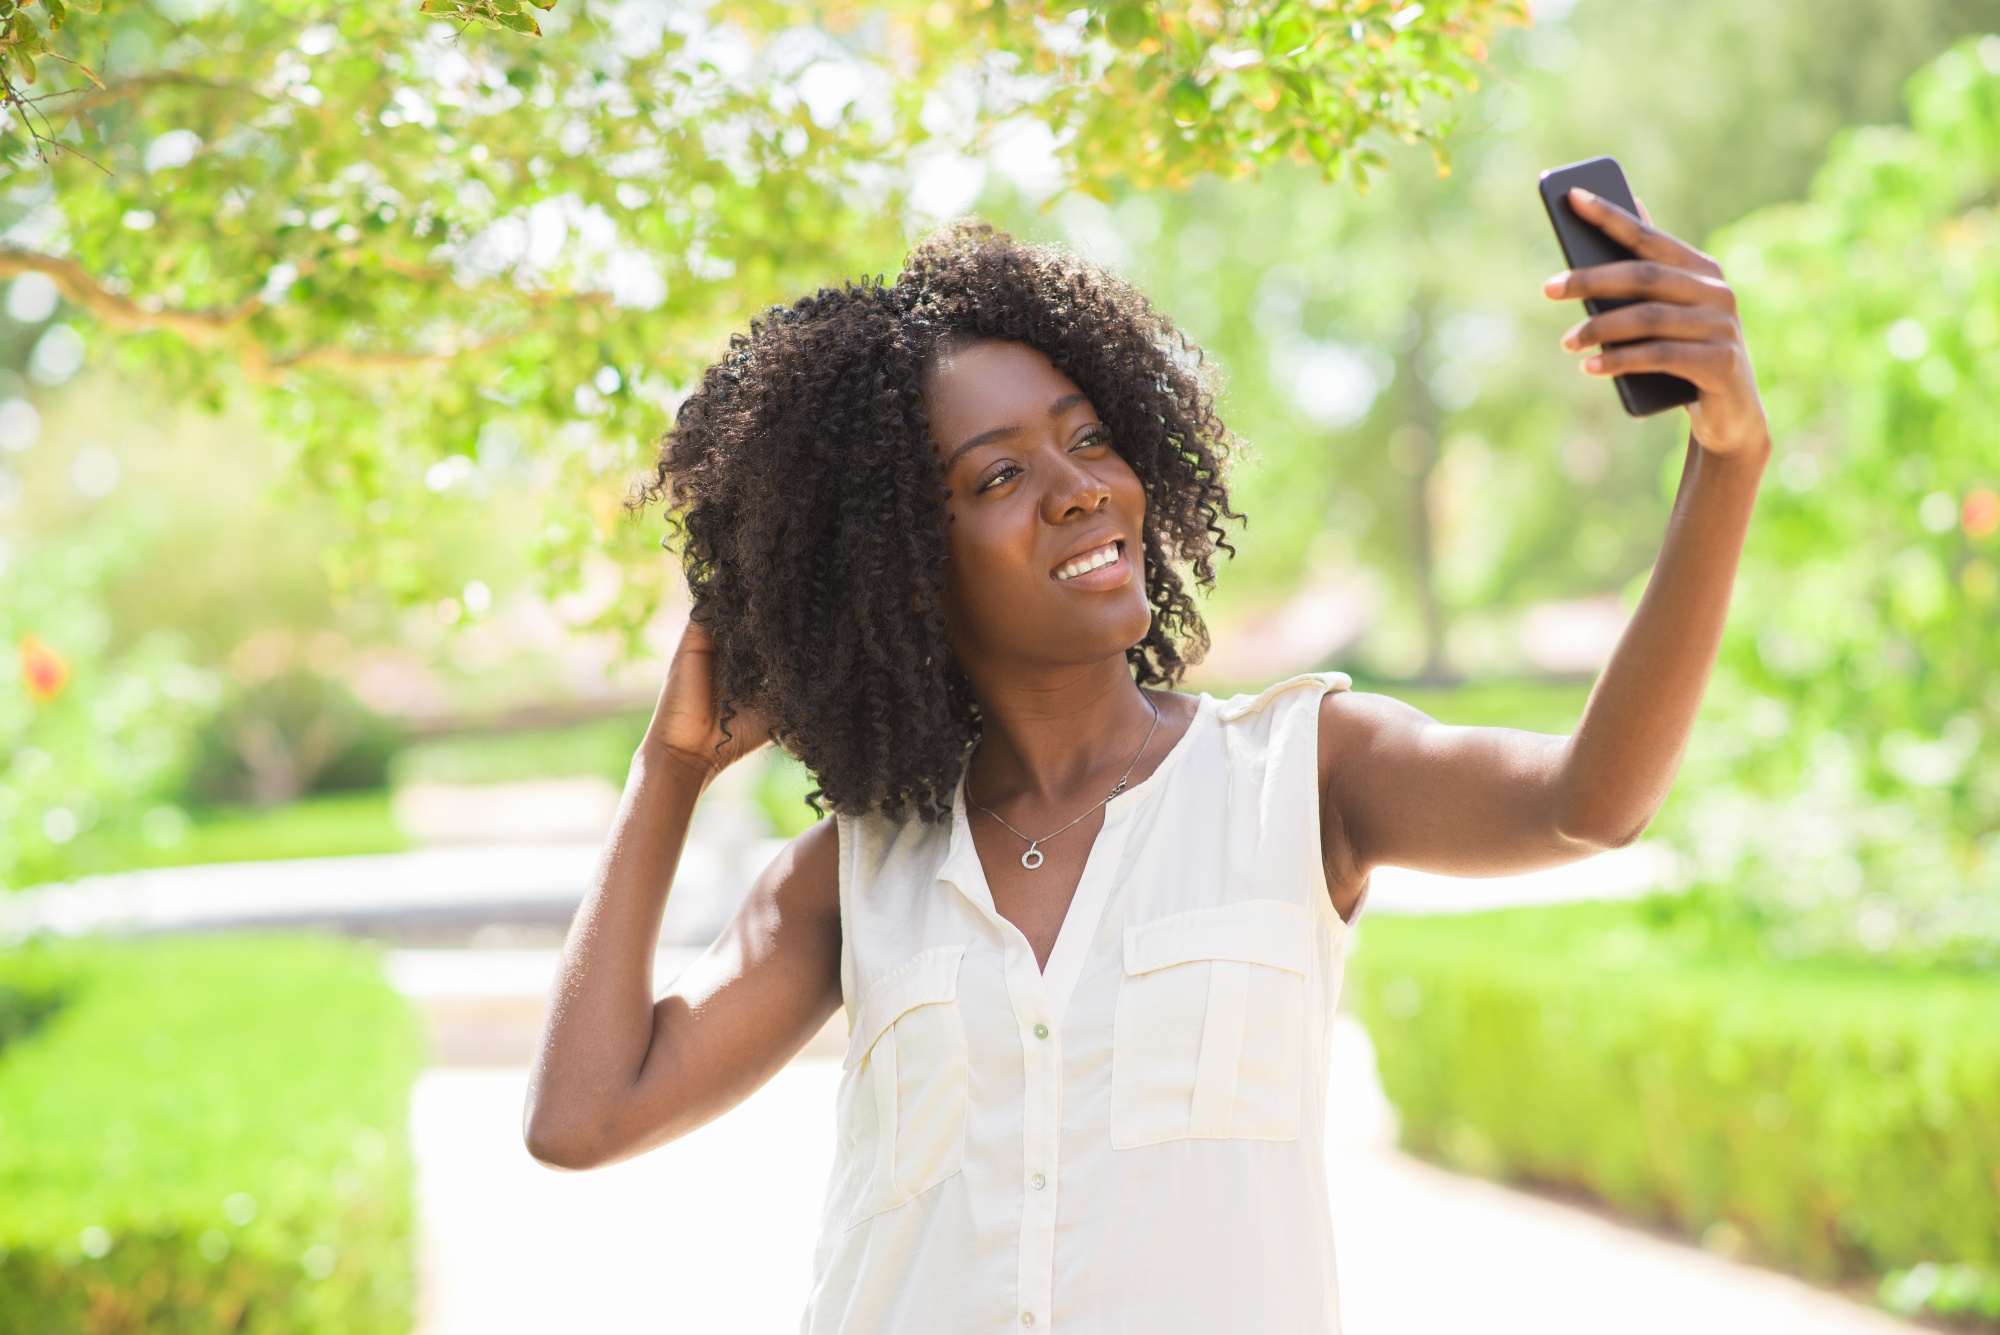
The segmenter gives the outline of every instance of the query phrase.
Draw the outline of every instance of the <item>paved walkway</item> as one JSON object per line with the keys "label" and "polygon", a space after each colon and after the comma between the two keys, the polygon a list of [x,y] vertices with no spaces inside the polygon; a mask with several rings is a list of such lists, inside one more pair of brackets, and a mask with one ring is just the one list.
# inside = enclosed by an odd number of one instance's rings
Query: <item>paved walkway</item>
{"label": "paved walkway", "polygon": [[[808,1056],[794,1062],[740,1108],[685,1139],[635,1161],[589,1174],[563,1175],[539,1168],[521,1150],[518,1127],[526,1076],[522,1068],[432,1069],[418,1085],[413,1112],[425,1245],[425,1304],[419,1335],[541,1335],[553,1331],[746,1335],[795,1330],[806,1297],[820,1200],[832,1157],[832,1100],[840,1076],[836,1059]],[[1567,1207],[1433,1169],[1394,1152],[1365,1034],[1345,1019],[1338,1040],[1330,1153],[1347,1335],[1689,1335],[1909,1335],[1910,1327],[1794,1280],[1717,1258]]]}
{"label": "paved walkway", "polygon": [[[589,884],[600,852],[597,842],[444,845],[400,853],[173,867],[97,876],[0,897],[0,945],[41,930],[59,933],[184,931],[251,926],[307,925],[365,931],[413,923],[568,922]],[[1572,900],[1632,897],[1671,880],[1673,859],[1663,846],[1642,844],[1548,871],[1505,878],[1467,880],[1389,868],[1375,872],[1368,913],[1441,913]],[[698,827],[685,851],[663,929],[663,942],[679,946],[712,940],[746,888],[786,842],[768,838],[702,838]]]}

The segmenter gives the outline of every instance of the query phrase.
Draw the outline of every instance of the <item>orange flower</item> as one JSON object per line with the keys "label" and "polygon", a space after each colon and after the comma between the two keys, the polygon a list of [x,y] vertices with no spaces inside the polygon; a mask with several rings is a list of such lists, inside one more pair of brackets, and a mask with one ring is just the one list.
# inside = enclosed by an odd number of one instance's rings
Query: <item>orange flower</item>
{"label": "orange flower", "polygon": [[69,665],[53,648],[36,636],[30,634],[20,639],[19,648],[22,674],[30,697],[38,703],[50,703],[60,695],[69,680]]}
{"label": "orange flower", "polygon": [[1978,488],[1969,492],[1963,502],[1961,514],[1962,527],[1968,536],[1975,538],[1985,537],[2000,529],[2000,494],[1989,488]]}

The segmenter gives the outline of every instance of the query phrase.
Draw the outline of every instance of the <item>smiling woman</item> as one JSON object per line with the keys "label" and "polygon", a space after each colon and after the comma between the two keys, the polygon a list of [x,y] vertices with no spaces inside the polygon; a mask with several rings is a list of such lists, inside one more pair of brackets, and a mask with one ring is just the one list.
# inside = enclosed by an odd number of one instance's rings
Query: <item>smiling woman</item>
{"label": "smiling woman", "polygon": [[976,702],[947,638],[947,528],[973,543],[997,542],[1036,492],[1021,480],[1044,465],[1117,477],[1118,510],[1082,548],[1067,529],[1040,575],[997,595],[1007,606],[960,609],[1010,642],[1043,640],[1053,567],[1118,538],[1121,565],[1077,585],[1078,593],[1116,578],[1139,613],[1136,632],[1120,644],[1143,684],[1170,684],[1208,642],[1186,579],[1207,585],[1230,511],[1222,474],[1232,443],[1213,406],[1194,347],[1132,288],[1057,251],[1018,245],[982,226],[962,223],[919,245],[896,284],[832,288],[760,317],[685,403],[643,500],[672,500],[698,622],[715,635],[715,671],[725,710],[754,709],[817,777],[823,802],[835,809],[942,816],[980,721]]}
{"label": "smiling woman", "polygon": [[[685,403],[643,499],[671,498],[695,608],[633,768],[600,875],[574,922],[528,1101],[526,1141],[544,1163],[582,1169],[642,1152],[725,1112],[765,1081],[844,1006],[850,1033],[807,1335],[1018,1329],[1338,1332],[1324,1145],[1332,1022],[1353,920],[1376,865],[1491,876],[1569,861],[1635,838],[1665,795],[1703,690],[1768,442],[1729,292],[1710,260],[1598,200],[1575,201],[1643,260],[1552,278],[1550,297],[1641,297],[1566,334],[1591,374],[1670,369],[1700,386],[1683,488],[1653,581],[1572,738],[1441,725],[1397,701],[1351,692],[1342,673],[1310,674],[1228,701],[1167,690],[1206,645],[1192,592],[1209,581],[1232,509],[1222,476],[1234,443],[1215,412],[1200,353],[1127,285],[1061,255],[962,224],[919,244],[896,282],[829,289],[756,321]],[[805,761],[833,813],[781,852],[715,944],[656,1000],[650,962],[695,801],[723,768],[773,738]]]}

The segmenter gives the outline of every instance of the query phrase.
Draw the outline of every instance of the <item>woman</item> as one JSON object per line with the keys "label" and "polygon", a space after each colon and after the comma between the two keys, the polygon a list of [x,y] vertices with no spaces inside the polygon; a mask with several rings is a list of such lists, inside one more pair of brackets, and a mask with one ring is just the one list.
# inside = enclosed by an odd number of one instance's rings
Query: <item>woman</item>
{"label": "woman", "polygon": [[[1549,279],[1549,297],[1639,297],[1565,335],[1591,375],[1667,370],[1698,385],[1685,473],[1652,581],[1572,737],[1447,726],[1326,672],[1225,702],[1167,690],[1206,641],[1187,581],[1207,585],[1231,503],[1222,478],[1231,446],[1188,343],[1132,290],[1068,259],[965,225],[920,244],[896,283],[829,290],[761,318],[705,376],[664,445],[652,494],[671,494],[695,608],[630,777],[602,869],[572,931],[526,1114],[528,1147],[544,1163],[576,1169],[619,1160],[685,1134],[751,1094],[844,1005],[851,1037],[838,1102],[838,1142],[806,1331],[1334,1332],[1339,1322],[1322,1148],[1328,1037],[1345,949],[1373,867],[1391,864],[1471,876],[1526,872],[1631,842],[1667,794],[1711,667],[1769,439],[1730,293],[1710,259],[1581,191],[1575,207],[1642,257]],[[663,906],[697,798],[719,772],[772,737],[807,763],[835,815],[795,840],[763,875],[720,940],[656,1002],[649,973]]]}

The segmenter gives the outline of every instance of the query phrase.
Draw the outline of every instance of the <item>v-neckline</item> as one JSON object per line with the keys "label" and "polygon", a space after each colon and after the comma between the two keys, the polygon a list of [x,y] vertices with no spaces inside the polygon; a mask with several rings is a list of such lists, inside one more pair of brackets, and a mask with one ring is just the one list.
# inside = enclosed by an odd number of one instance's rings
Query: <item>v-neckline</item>
{"label": "v-neckline", "polygon": [[[1214,699],[1205,693],[1195,697],[1195,710],[1183,732],[1144,780],[1124,790],[1104,805],[1104,821],[1092,839],[1081,874],[1063,916],[1046,965],[1035,970],[1048,995],[1051,1019],[1059,1023],[1075,988],[1108,901],[1130,824],[1129,815],[1168,777],[1212,708]],[[966,803],[968,765],[954,791],[950,845],[941,879],[951,880],[991,920],[1013,934],[1018,945],[1033,961],[1034,947],[1020,927],[998,911],[987,875],[971,832]]]}

